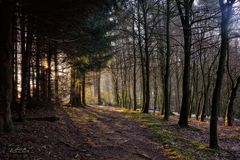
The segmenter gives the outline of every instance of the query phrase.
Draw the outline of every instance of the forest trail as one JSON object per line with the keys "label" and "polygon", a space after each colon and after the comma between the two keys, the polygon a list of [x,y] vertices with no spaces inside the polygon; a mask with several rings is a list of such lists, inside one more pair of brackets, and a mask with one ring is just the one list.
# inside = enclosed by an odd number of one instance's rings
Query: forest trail
{"label": "forest trail", "polygon": [[203,160],[207,159],[212,160],[217,160],[240,159],[239,144],[240,140],[239,138],[240,128],[238,122],[234,128],[227,128],[219,121],[219,136],[221,147],[220,151],[208,149],[209,126],[208,122],[199,122],[194,119],[190,119],[191,126],[187,128],[181,128],[177,125],[178,117],[172,115],[169,121],[164,121],[162,116],[158,114],[145,114],[115,107],[105,106],[89,106],[85,108],[64,107],[46,108],[28,110],[28,117],[24,123],[15,122],[16,129],[15,133],[9,134],[0,134],[0,160],[94,160],[165,160],[172,159],[181,160],[196,159]]}
{"label": "forest trail", "polygon": [[90,160],[98,159],[108,160],[106,159],[123,160],[164,160],[169,159],[163,155],[163,151],[157,142],[158,141],[157,137],[145,129],[142,128],[137,124],[125,118],[123,113],[119,112],[118,108],[98,106],[90,106],[84,109],[79,109],[69,108],[64,111],[68,114],[64,116],[66,122],[73,126],[77,128],[75,133],[70,133],[75,135],[75,139],[78,139],[78,135],[85,137],[83,151],[87,151],[84,155]]}
{"label": "forest trail", "polygon": [[52,122],[35,120],[27,121],[23,123],[16,123],[16,132],[10,135],[8,134],[4,134],[0,135],[0,160],[15,159],[31,159],[46,160],[50,159],[57,160],[72,160],[76,159],[83,160],[165,160],[170,159],[163,155],[163,150],[160,145],[159,140],[156,136],[146,129],[143,128],[138,124],[124,117],[125,113],[121,113],[120,108],[93,106],[89,106],[85,108],[71,108],[67,107],[61,108],[57,108],[52,111],[42,112],[41,111],[32,113],[32,117],[38,117],[41,112],[40,117],[53,116],[59,117],[59,121]]}

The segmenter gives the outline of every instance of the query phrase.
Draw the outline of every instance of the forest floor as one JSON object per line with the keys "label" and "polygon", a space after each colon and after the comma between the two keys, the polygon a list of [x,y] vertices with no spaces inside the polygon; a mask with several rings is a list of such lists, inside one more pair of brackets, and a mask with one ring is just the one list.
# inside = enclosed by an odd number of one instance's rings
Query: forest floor
{"label": "forest floor", "polygon": [[[208,149],[208,144],[209,126],[208,122],[199,122],[193,119],[190,120],[191,127],[185,128],[179,128],[177,124],[178,117],[172,116],[168,122],[163,120],[161,116],[156,114],[144,114],[137,112],[130,111],[119,108],[99,106],[90,106],[85,108],[75,108],[57,107],[51,110],[34,110],[28,114],[29,119],[23,123],[15,122],[16,129],[15,133],[9,134],[0,134],[0,160],[28,159],[35,160],[46,160],[50,159],[57,160],[72,160],[76,159],[85,160],[157,160],[180,159],[198,159],[202,160],[211,159],[240,159],[240,125],[230,128],[224,127],[220,122],[219,127],[219,140],[221,148],[219,151]],[[45,117],[53,117],[51,118],[43,118]]]}

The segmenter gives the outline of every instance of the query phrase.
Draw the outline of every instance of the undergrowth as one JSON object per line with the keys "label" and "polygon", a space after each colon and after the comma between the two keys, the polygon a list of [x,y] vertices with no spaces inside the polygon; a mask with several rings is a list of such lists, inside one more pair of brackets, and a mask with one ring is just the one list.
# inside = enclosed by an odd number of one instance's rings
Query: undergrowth
{"label": "undergrowth", "polygon": [[191,132],[202,132],[201,129],[197,128],[193,126],[189,126],[185,128],[180,128],[177,124],[173,124],[173,122],[166,121],[161,119],[158,115],[152,114],[146,114],[134,111],[131,111],[123,109],[118,111],[123,112],[125,113],[127,118],[137,122],[143,127],[146,128],[154,134],[159,138],[159,143],[162,145],[165,155],[172,159],[187,160],[207,160],[216,159],[216,155],[220,151],[210,149],[206,144],[201,143],[194,139],[185,136]]}

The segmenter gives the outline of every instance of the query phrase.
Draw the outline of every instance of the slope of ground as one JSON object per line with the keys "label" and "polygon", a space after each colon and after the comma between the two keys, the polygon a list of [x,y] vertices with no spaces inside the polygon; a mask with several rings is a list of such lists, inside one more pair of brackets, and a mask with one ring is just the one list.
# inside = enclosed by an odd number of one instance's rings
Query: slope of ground
{"label": "slope of ground", "polygon": [[[45,160],[49,159],[70,160],[78,159],[85,160],[118,160],[122,159],[137,160],[150,160],[185,159],[239,159],[239,131],[237,127],[231,129],[220,126],[221,131],[220,138],[221,146],[223,149],[219,151],[211,150],[207,147],[208,139],[208,124],[191,120],[192,127],[181,129],[176,125],[177,117],[171,118],[169,122],[163,121],[159,115],[147,114],[143,114],[118,108],[98,106],[91,106],[84,108],[57,108],[51,111],[40,111],[31,113],[29,121],[22,123],[16,123],[16,132],[12,134],[0,134],[0,159],[31,159]],[[55,119],[47,119],[40,117],[59,117]]]}
{"label": "slope of ground", "polygon": [[164,121],[162,116],[158,114],[144,114],[136,112],[125,110],[120,111],[125,113],[125,117],[140,124],[144,128],[150,131],[159,137],[159,141],[163,146],[165,154],[174,159],[194,159],[204,160],[208,159],[225,160],[231,160],[240,159],[240,131],[239,123],[236,123],[236,126],[232,127],[225,127],[222,121],[219,122],[218,127],[220,150],[213,150],[208,148],[209,140],[209,122],[200,122],[194,119],[190,119],[189,126],[188,128],[180,128],[177,124],[179,116],[172,116],[169,121]]}
{"label": "slope of ground", "polygon": [[[101,160],[112,159],[116,160],[125,159],[137,160],[154,159],[163,159],[161,160],[169,159],[163,153],[161,146],[156,142],[158,138],[153,134],[145,129],[142,128],[134,122],[132,122],[123,117],[124,114],[108,109],[101,109],[94,107],[88,107],[84,109],[72,108],[58,108],[43,115],[39,115],[43,111],[39,111],[36,113],[32,113],[31,117],[31,121],[27,121],[23,123],[16,123],[16,132],[12,134],[4,134],[0,135],[0,159],[31,159],[45,160],[49,159],[70,160],[74,159],[89,160]],[[55,116],[59,117],[59,121],[53,122],[45,121],[45,118],[35,118],[40,116],[41,117],[51,117]]]}

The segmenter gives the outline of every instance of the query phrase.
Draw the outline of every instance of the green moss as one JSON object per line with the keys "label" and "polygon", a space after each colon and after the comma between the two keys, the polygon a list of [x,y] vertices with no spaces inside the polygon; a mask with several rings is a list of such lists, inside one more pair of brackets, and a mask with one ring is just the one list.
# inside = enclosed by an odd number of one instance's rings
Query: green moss
{"label": "green moss", "polygon": [[198,141],[192,140],[191,142],[197,149],[202,151],[202,152],[206,154],[211,153],[216,153],[220,151],[209,148],[206,144],[199,143]]}
{"label": "green moss", "polygon": [[160,123],[156,122],[148,122],[147,126],[148,125],[150,127],[160,127],[161,126]]}
{"label": "green moss", "polygon": [[227,136],[227,139],[233,139],[240,140],[240,139],[239,135],[235,134],[231,134]]}
{"label": "green moss", "polygon": [[184,136],[184,132],[192,131],[197,132],[202,132],[202,130],[196,127],[192,126],[188,126],[187,128],[181,129],[175,125],[170,124],[168,121],[161,120],[157,115],[151,114],[144,114],[139,112],[133,111],[125,110],[121,112],[124,112],[126,115],[126,117],[137,122],[143,127],[148,129],[149,130],[159,138],[159,143],[163,145],[165,155],[172,159],[181,160],[201,160],[210,159],[208,160],[214,159],[214,155],[216,151],[211,149],[205,144],[203,144],[195,140],[188,139],[188,138]]}
{"label": "green moss", "polygon": [[173,140],[171,139],[175,137],[173,136],[177,136],[175,134],[165,129],[157,130],[156,130],[152,128],[150,129],[160,138],[167,140]]}
{"label": "green moss", "polygon": [[181,154],[181,153],[178,149],[174,148],[168,148],[170,149],[166,149],[164,150],[166,155],[170,158],[172,159],[179,160],[188,160],[186,159],[188,158]]}
{"label": "green moss", "polygon": [[189,125],[188,125],[187,129],[195,132],[200,132],[203,131],[199,128]]}

